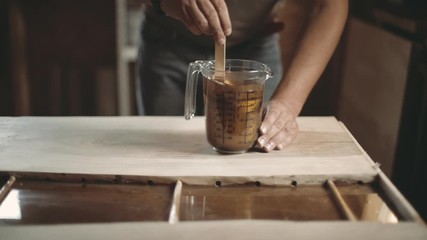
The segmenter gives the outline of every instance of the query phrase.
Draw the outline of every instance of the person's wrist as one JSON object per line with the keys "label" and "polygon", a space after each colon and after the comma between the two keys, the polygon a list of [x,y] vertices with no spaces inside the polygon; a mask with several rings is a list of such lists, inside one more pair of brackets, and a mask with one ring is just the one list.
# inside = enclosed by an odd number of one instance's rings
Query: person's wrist
{"label": "person's wrist", "polygon": [[162,6],[162,0],[151,0],[151,2],[156,14],[161,16],[165,16],[166,14],[163,10],[161,4]]}
{"label": "person's wrist", "polygon": [[294,116],[297,117],[301,111],[303,105],[297,102],[290,99],[277,97],[273,97],[270,101],[270,102],[274,102],[277,104],[284,106],[287,110],[290,113]]}

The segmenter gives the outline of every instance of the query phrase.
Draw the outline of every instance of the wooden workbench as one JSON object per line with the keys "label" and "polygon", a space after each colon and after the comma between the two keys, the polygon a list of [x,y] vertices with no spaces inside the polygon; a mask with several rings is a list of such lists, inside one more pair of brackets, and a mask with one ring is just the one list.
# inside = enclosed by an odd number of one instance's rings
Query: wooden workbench
{"label": "wooden workbench", "polygon": [[[331,117],[300,117],[298,121],[300,132],[294,143],[283,150],[269,153],[255,152],[233,155],[222,155],[215,152],[207,143],[205,133],[204,120],[201,116],[186,122],[182,117],[6,117],[0,119],[0,173],[15,175],[36,175],[56,177],[83,176],[90,178],[111,178],[148,179],[158,182],[174,182],[178,180],[188,184],[214,184],[220,180],[223,185],[258,181],[264,185],[286,185],[296,182],[300,184],[319,184],[329,179],[347,182],[371,182],[378,178],[391,200],[397,205],[407,221],[396,225],[360,222],[309,222],[241,220],[236,221],[190,222],[171,224],[159,222],[57,225],[17,226],[0,226],[0,239],[22,239],[22,236],[29,236],[33,239],[55,238],[55,234],[60,234],[62,238],[77,239],[88,233],[94,239],[121,236],[133,239],[143,235],[152,239],[171,237],[178,239],[190,238],[211,239],[215,238],[252,239],[266,238],[281,239],[285,236],[291,236],[295,239],[302,239],[314,233],[319,239],[357,239],[364,238],[387,239],[427,239],[427,231],[416,212],[357,143],[342,123]],[[69,235],[63,233],[74,233]]]}

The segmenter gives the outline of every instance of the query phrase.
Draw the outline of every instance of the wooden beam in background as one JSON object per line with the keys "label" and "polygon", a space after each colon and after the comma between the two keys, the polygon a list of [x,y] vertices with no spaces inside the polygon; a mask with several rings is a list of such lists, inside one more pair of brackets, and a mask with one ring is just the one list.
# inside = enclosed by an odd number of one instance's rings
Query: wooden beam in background
{"label": "wooden beam in background", "polygon": [[9,7],[9,14],[11,34],[10,35],[11,60],[13,84],[14,104],[14,115],[30,115],[31,111],[30,100],[30,88],[28,78],[27,58],[26,49],[26,28],[24,18],[20,6],[20,0],[11,0]]}

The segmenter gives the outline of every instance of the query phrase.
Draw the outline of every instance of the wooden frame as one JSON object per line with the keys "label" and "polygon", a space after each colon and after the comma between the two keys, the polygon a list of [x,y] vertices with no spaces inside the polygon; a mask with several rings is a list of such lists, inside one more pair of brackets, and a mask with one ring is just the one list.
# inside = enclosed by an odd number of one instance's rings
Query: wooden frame
{"label": "wooden frame", "polygon": [[201,116],[187,122],[181,117],[71,117],[67,118],[25,117],[23,118],[0,118],[0,172],[18,177],[34,177],[80,181],[83,177],[87,180],[95,179],[152,181],[160,183],[173,183],[179,179],[174,195],[175,203],[179,200],[179,187],[182,183],[189,184],[213,185],[219,180],[222,185],[256,183],[264,185],[285,186],[296,182],[300,185],[322,184],[329,179],[340,182],[350,183],[363,182],[368,183],[377,182],[388,197],[391,205],[398,210],[404,221],[397,224],[382,224],[365,222],[331,221],[298,222],[288,221],[248,220],[189,222],[176,222],[177,218],[172,211],[169,222],[116,223],[59,225],[15,226],[0,225],[0,233],[8,239],[19,239],[25,236],[35,239],[55,238],[60,233],[62,238],[76,238],[90,235],[94,238],[112,238],[125,235],[128,239],[144,236],[157,239],[171,237],[179,239],[190,238],[211,239],[220,237],[238,239],[255,239],[260,238],[281,239],[285,236],[300,239],[315,235],[320,239],[340,239],[344,236],[349,239],[371,238],[382,239],[400,239],[404,237],[412,239],[426,239],[427,230],[416,212],[371,159],[342,124],[332,117],[300,117],[298,121],[300,132],[295,142],[283,151],[275,151],[271,153],[252,152],[236,155],[221,155],[212,150],[205,139],[204,120]]}

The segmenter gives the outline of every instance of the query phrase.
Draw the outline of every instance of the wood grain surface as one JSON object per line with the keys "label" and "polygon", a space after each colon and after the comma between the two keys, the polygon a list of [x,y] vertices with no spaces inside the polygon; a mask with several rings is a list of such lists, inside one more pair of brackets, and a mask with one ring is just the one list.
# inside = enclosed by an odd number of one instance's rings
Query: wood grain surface
{"label": "wood grain surface", "polygon": [[82,174],[120,175],[156,177],[173,181],[180,178],[184,183],[197,184],[209,184],[216,181],[239,183],[258,180],[264,184],[289,184],[292,180],[301,183],[316,183],[323,182],[327,179],[338,179],[352,181],[372,181],[377,174],[376,166],[363,152],[339,122],[334,117],[300,117],[298,120],[300,132],[295,142],[282,151],[274,151],[270,153],[254,152],[232,155],[220,155],[207,144],[203,117],[198,117],[186,122],[183,117],[25,117],[13,118],[0,118],[0,172],[20,172]]}

